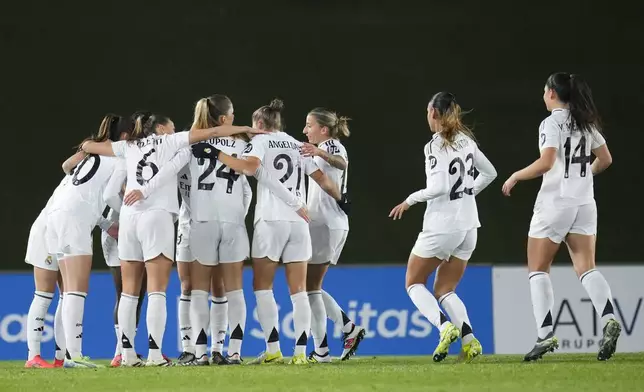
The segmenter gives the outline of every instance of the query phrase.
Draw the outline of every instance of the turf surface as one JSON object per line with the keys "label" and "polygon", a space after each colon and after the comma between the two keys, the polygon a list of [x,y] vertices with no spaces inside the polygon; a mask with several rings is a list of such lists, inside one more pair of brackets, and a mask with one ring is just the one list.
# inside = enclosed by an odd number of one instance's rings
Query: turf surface
{"label": "turf surface", "polygon": [[448,358],[442,363],[433,363],[430,357],[355,357],[346,362],[298,366],[286,365],[148,368],[98,369],[23,369],[24,362],[0,362],[0,391],[83,391],[134,391],[138,392],[159,391],[211,391],[219,389],[226,391],[333,391],[337,390],[356,391],[389,391],[396,392],[419,391],[540,391],[603,391],[608,392],[629,391],[644,391],[644,353],[631,354],[618,354],[608,362],[598,362],[594,355],[547,355],[539,362],[523,363],[521,357],[493,355],[480,357],[470,364],[455,363],[455,358]]}

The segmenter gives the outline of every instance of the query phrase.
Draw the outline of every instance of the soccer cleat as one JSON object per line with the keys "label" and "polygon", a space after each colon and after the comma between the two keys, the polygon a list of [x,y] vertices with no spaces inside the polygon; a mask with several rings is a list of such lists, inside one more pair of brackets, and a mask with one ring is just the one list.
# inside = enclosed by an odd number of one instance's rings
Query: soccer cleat
{"label": "soccer cleat", "polygon": [[226,359],[230,365],[241,365],[243,361],[243,360],[240,355],[241,354],[235,353],[227,356]]}
{"label": "soccer cleat", "polygon": [[183,351],[180,355],[177,360],[177,364],[180,365],[184,365],[196,359],[195,355],[192,353]]}
{"label": "soccer cleat", "polygon": [[469,362],[478,356],[482,354],[482,347],[478,339],[475,338],[467,344],[463,344],[459,357],[461,361]]}
{"label": "soccer cleat", "polygon": [[366,334],[366,330],[363,328],[354,324],[352,331],[343,335],[344,348],[340,358],[343,361],[348,359],[355,354],[361,341],[363,340]]}
{"label": "soccer cleat", "polygon": [[289,363],[289,364],[294,365],[306,365],[310,363],[307,359],[305,355],[306,354],[300,354],[298,355],[294,355],[291,359]]}
{"label": "soccer cleat", "polygon": [[75,358],[69,359],[65,359],[63,366],[65,368],[101,368],[105,366],[91,362],[89,357],[85,356],[81,356]]}
{"label": "soccer cleat", "polygon": [[120,367],[142,367],[146,366],[146,363],[144,361],[137,357],[134,361],[130,362],[128,362],[124,360],[121,361]]}
{"label": "soccer cleat", "polygon": [[309,354],[308,359],[310,363],[331,363],[331,357],[327,351],[323,356],[319,354],[315,351],[313,351]]}
{"label": "soccer cleat", "polygon": [[222,355],[221,353],[214,351],[212,352],[212,356],[211,363],[214,365],[228,365],[230,364],[227,359],[227,358]]}
{"label": "soccer cleat", "polygon": [[26,361],[24,368],[52,368],[56,367],[45,360],[39,355],[36,355],[35,357],[30,360]]}
{"label": "soccer cleat", "polygon": [[271,364],[280,364],[284,362],[284,358],[280,350],[279,352],[273,353],[268,353],[264,352],[260,353],[258,357],[248,363],[248,365]]}
{"label": "soccer cleat", "polygon": [[143,366],[148,367],[168,367],[173,366],[173,362],[168,358],[164,356],[161,359],[155,360],[148,359]]}
{"label": "soccer cleat", "polygon": [[440,341],[433,354],[433,358],[434,362],[440,362],[445,359],[448,354],[449,349],[450,345],[458,339],[460,335],[459,329],[454,326],[451,322],[447,321],[445,323],[445,327],[440,333]]}
{"label": "soccer cleat", "polygon": [[210,365],[210,363],[207,354],[205,354],[198,358],[195,357],[192,361],[191,361],[184,363],[180,365],[187,366],[206,366]]}
{"label": "soccer cleat", "polygon": [[603,329],[603,336],[599,343],[600,348],[597,357],[598,360],[603,361],[610,359],[616,350],[617,341],[620,335],[621,331],[621,326],[617,320],[612,319],[607,322]]}
{"label": "soccer cleat", "polygon": [[122,354],[117,354],[112,360],[110,364],[110,367],[119,367],[121,366],[122,358]]}
{"label": "soccer cleat", "polygon": [[551,332],[543,339],[538,339],[535,345],[531,351],[524,356],[524,361],[532,361],[536,360],[541,359],[543,355],[549,352],[554,352],[555,349],[558,348],[558,339],[555,337],[553,332]]}
{"label": "soccer cleat", "polygon": [[64,360],[55,359],[54,362],[53,367],[56,368],[62,368],[64,365]]}

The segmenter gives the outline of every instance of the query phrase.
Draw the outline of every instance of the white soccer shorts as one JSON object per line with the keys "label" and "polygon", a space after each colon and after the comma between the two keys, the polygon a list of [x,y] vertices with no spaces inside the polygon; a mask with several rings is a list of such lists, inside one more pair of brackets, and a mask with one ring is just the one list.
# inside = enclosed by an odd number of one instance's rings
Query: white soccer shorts
{"label": "white soccer shorts", "polygon": [[53,271],[58,271],[58,267],[57,256],[49,254],[46,240],[47,224],[47,215],[42,212],[41,213],[31,227],[29,235],[25,260],[26,263],[42,269]]}
{"label": "white soccer shorts", "polygon": [[348,235],[348,230],[336,229],[331,229],[326,225],[309,226],[312,246],[312,257],[310,263],[313,264],[322,264],[329,263],[333,265],[337,264]]}
{"label": "white soccer shorts", "polygon": [[180,221],[178,225],[177,235],[176,250],[176,262],[193,262],[195,259],[191,251],[190,242],[190,232],[191,226],[190,222],[184,222]]}
{"label": "white soccer shorts", "polygon": [[286,263],[295,262],[308,262],[311,258],[312,253],[310,232],[307,223],[303,221],[299,222],[289,221],[269,221],[259,220],[255,225],[252,247],[252,258],[268,258],[273,261]]}
{"label": "white soccer shorts", "polygon": [[445,233],[439,234],[435,233],[421,232],[418,236],[417,240],[412,250],[413,255],[423,258],[437,258],[441,260],[447,260],[452,256],[460,259],[466,261],[470,259],[476,247],[477,239],[477,229],[475,228],[470,230],[451,233]]}
{"label": "white soccer shorts", "polygon": [[120,215],[120,222],[118,247],[119,259],[127,261],[147,261],[155,258],[162,254],[170,260],[174,260],[174,225],[172,213],[162,210],[151,210],[140,213],[129,215]]}
{"label": "white soccer shorts", "polygon": [[92,233],[94,226],[86,217],[75,216],[73,213],[61,210],[56,210],[48,214],[47,218],[46,241],[49,253],[53,255],[57,255],[59,260],[64,257],[73,256],[92,255],[93,242]]}
{"label": "white soccer shorts", "polygon": [[595,235],[597,232],[597,213],[596,202],[585,204],[586,205],[567,207],[563,208],[547,207],[540,204],[535,205],[534,212],[530,224],[528,236],[535,238],[548,238],[555,243],[561,243],[569,233],[588,235]]}
{"label": "white soccer shorts", "polygon": [[194,257],[200,264],[208,266],[214,266],[220,263],[230,263],[241,262],[245,260],[249,257],[250,246],[247,231],[245,225],[227,222],[213,221],[199,222],[193,221],[190,230],[190,248]]}
{"label": "white soccer shorts", "polygon": [[118,243],[116,239],[108,235],[105,231],[101,231],[101,242],[103,253],[104,259],[108,267],[120,267],[120,261],[118,251]]}

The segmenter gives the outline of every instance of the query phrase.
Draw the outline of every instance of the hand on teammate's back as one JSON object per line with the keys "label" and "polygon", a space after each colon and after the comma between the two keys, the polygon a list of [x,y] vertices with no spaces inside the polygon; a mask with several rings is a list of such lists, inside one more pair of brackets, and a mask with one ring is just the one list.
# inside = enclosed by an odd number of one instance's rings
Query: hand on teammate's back
{"label": "hand on teammate's back", "polygon": [[206,159],[215,160],[218,158],[219,150],[215,148],[209,144],[204,142],[200,142],[192,145],[191,147],[192,151],[194,157],[200,159]]}
{"label": "hand on teammate's back", "polygon": [[144,197],[141,191],[139,190],[132,190],[126,194],[124,198],[123,203],[128,206],[132,205],[136,202],[142,199],[144,199]]}

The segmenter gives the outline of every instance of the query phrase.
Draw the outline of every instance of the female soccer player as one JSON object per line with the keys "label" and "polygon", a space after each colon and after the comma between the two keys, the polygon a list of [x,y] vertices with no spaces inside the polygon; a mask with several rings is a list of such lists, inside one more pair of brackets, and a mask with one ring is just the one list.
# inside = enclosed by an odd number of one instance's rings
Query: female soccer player
{"label": "female soccer player", "polygon": [[[147,271],[148,304],[146,322],[149,333],[149,352],[146,366],[167,366],[171,363],[162,356],[162,342],[166,324],[167,312],[165,295],[174,256],[174,217],[178,212],[178,203],[176,193],[177,184],[175,179],[164,185],[147,199],[130,205],[125,204],[121,210],[119,236],[119,256],[121,260],[123,283],[123,292],[119,308],[119,325],[121,332],[123,348],[122,366],[143,366],[143,362],[137,358],[133,347],[136,321],[136,309],[143,271]],[[139,190],[166,165],[178,151],[192,144],[212,138],[247,132],[264,133],[247,127],[222,126],[205,130],[191,130],[187,132],[174,133],[174,123],[167,117],[153,114],[143,126],[136,126],[129,140],[115,143],[85,142],[82,149],[89,153],[126,158],[127,175],[126,198],[129,191]]]}
{"label": "female soccer player", "polygon": [[[314,341],[314,350],[308,355],[311,362],[330,362],[326,331],[327,313],[334,322],[342,326],[344,347],[340,360],[345,360],[355,353],[366,332],[364,328],[357,326],[345,315],[331,296],[322,290],[322,283],[329,266],[337,263],[348,235],[349,225],[347,214],[333,198],[322,190],[316,183],[310,183],[309,188],[307,205],[311,222],[309,227],[312,241],[312,256],[307,269],[307,288],[312,315],[312,326],[311,331]],[[348,165],[348,154],[339,137],[349,137],[348,118],[339,116],[335,113],[323,108],[317,108],[308,113],[303,132],[310,142],[302,145],[302,154],[306,157],[312,157],[318,168],[340,187],[340,193],[347,195]]]}
{"label": "female soccer player", "polygon": [[[463,275],[468,261],[475,249],[477,238],[477,230],[480,226],[475,196],[496,178],[496,170],[478,147],[473,134],[462,122],[462,111],[453,94],[439,91],[429,102],[427,116],[430,129],[434,134],[431,141],[425,147],[425,168],[427,179],[427,187],[411,194],[406,200],[394,208],[389,214],[394,220],[401,219],[403,213],[411,206],[420,202],[428,202],[421,231],[410,255],[407,268],[406,285],[409,296],[421,313],[440,330],[440,341],[433,355],[433,361],[440,362],[447,356],[449,347],[460,335],[462,339],[461,357],[468,361],[482,353],[481,344],[474,336],[465,306],[455,292],[456,287]],[[436,270],[433,297],[425,287],[428,277]],[[446,318],[439,308],[439,303],[444,307],[456,326]],[[475,179],[475,169],[480,172]]]}
{"label": "female soccer player", "polygon": [[[302,175],[308,175],[337,200],[341,198],[339,187],[324,174],[310,158],[300,156],[301,143],[282,131],[281,114],[283,102],[275,98],[271,103],[256,110],[253,114],[253,126],[271,132],[265,135],[255,136],[244,150],[241,160],[219,152],[219,160],[236,172],[257,176],[259,180],[252,251],[255,293],[257,300],[258,317],[265,335],[267,350],[252,363],[274,363],[283,361],[279,340],[278,323],[278,311],[272,289],[275,272],[280,260],[285,264],[287,280],[293,306],[294,328],[297,339],[292,364],[308,364],[306,356],[307,335],[311,326],[311,311],[306,291],[306,277],[307,263],[311,256],[311,239],[307,224],[306,209],[302,206],[306,194]],[[261,179],[261,171],[267,171],[280,181],[295,197],[295,204],[284,203]]]}
{"label": "female soccer player", "polygon": [[[102,219],[102,213],[112,194],[117,194],[121,184],[115,181],[115,174],[118,160],[111,158],[104,158],[94,155],[87,155],[74,170],[70,183],[62,188],[60,194],[53,201],[47,216],[47,245],[51,254],[58,256],[65,289],[62,320],[65,332],[66,346],[70,359],[65,360],[64,367],[99,367],[82,354],[83,317],[85,300],[88,290],[92,259],[92,230]],[[96,142],[101,142],[107,140],[116,141],[126,136],[127,132],[120,116],[110,114],[104,118],[97,134],[90,139]],[[113,236],[117,235],[113,229],[105,228]]]}
{"label": "female soccer player", "polygon": [[[602,321],[603,337],[599,345],[598,360],[607,360],[614,354],[622,325],[615,319],[611,289],[603,276],[595,267],[595,251],[597,223],[597,213],[593,188],[593,176],[602,172],[612,163],[612,158],[601,132],[601,121],[588,84],[578,75],[566,73],[555,73],[548,78],[544,90],[543,100],[550,115],[540,124],[539,135],[540,157],[530,165],[512,174],[502,187],[503,192],[507,197],[518,181],[528,180],[543,176],[542,185],[537,197],[528,235],[527,254],[531,295],[538,336],[536,346],[524,357],[526,361],[535,360],[558,347],[558,341],[553,332],[552,309],[554,305],[554,295],[549,273],[551,263],[563,240],[566,244],[576,272]],[[591,152],[596,158],[591,164]]]}

